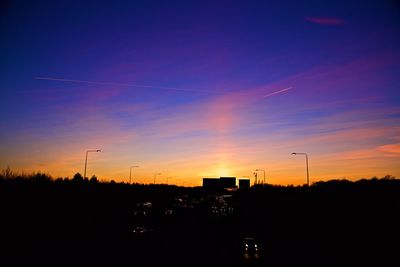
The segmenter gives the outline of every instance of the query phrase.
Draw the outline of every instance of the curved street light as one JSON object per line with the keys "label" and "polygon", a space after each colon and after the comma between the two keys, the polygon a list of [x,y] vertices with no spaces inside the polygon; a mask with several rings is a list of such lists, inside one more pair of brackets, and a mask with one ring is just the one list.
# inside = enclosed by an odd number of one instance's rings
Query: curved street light
{"label": "curved street light", "polygon": [[294,152],[290,154],[295,155],[305,155],[306,159],[306,163],[307,177],[307,185],[309,188],[309,174],[308,159],[308,154],[303,152]]}
{"label": "curved street light", "polygon": [[85,163],[84,174],[84,178],[86,178],[87,161],[88,157],[88,153],[91,152],[101,152],[101,150],[99,149],[95,150],[87,150],[86,153]]}
{"label": "curved street light", "polygon": [[263,184],[265,184],[265,170],[261,169],[257,169],[254,171],[259,172],[257,171],[262,171],[264,176],[263,177]]}
{"label": "curved street light", "polygon": [[130,166],[130,171],[129,180],[129,184],[131,184],[132,167],[133,168],[140,167],[137,165],[133,165],[135,166]]}

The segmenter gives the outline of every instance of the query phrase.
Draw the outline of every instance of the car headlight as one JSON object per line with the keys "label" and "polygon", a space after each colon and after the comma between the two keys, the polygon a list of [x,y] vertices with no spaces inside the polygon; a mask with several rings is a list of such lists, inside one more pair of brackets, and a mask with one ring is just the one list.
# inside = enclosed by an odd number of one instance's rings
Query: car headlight
{"label": "car headlight", "polygon": [[248,244],[245,244],[246,247],[248,247]]}
{"label": "car headlight", "polygon": [[257,248],[258,247],[257,244],[253,245]]}

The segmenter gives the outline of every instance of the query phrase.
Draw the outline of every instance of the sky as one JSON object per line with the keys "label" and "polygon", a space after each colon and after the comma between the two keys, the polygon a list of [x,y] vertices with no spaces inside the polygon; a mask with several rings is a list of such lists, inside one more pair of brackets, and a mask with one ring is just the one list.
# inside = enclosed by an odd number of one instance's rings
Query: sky
{"label": "sky", "polygon": [[71,177],[77,172],[83,173],[86,149],[102,149],[99,153],[88,153],[87,177],[95,175],[101,180],[129,181],[130,166],[139,165],[133,171],[133,182],[146,183],[167,183],[189,186],[201,185],[203,177],[229,176],[254,178],[255,169],[265,169],[266,183],[300,185],[306,182],[305,157],[291,152],[304,152],[309,155],[310,182],[344,178],[353,180],[389,174],[400,177],[400,6],[394,1],[293,1],[7,1],[0,5],[0,167],[27,173],[41,171],[56,177]]}

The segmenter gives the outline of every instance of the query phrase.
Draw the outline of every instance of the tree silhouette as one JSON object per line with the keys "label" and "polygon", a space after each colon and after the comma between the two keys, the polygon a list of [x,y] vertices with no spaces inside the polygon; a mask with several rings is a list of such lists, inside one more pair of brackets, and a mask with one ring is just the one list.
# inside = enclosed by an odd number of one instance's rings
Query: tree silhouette
{"label": "tree silhouette", "polygon": [[96,176],[94,175],[90,178],[89,182],[92,183],[98,183],[98,180]]}
{"label": "tree silhouette", "polygon": [[11,169],[9,166],[7,168],[2,170],[1,175],[0,174],[1,179],[6,179],[15,178],[16,175],[15,174]]}
{"label": "tree silhouette", "polygon": [[83,182],[83,177],[79,172],[75,174],[72,180],[72,181],[77,182]]}

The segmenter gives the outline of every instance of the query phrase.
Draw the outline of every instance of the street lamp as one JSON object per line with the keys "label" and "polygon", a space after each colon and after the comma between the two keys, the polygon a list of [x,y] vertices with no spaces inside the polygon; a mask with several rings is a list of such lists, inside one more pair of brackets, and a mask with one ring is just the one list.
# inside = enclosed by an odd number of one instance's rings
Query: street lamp
{"label": "street lamp", "polygon": [[264,176],[263,177],[263,184],[265,184],[265,170],[261,169],[257,169],[254,171],[259,172],[257,171],[262,171]]}
{"label": "street lamp", "polygon": [[132,168],[138,167],[140,166],[136,165],[134,166],[130,166],[130,173],[129,180],[129,184],[131,184],[131,180]]}
{"label": "street lamp", "polygon": [[171,177],[167,177],[166,180],[168,186],[168,184],[169,178],[173,178]]}
{"label": "street lamp", "polygon": [[257,183],[257,172],[254,172],[253,174],[255,178],[254,185],[258,184]]}
{"label": "street lamp", "polygon": [[102,151],[98,149],[96,150],[87,150],[86,153],[85,165],[84,174],[84,178],[86,178],[87,161],[89,151],[90,152],[100,152]]}
{"label": "street lamp", "polygon": [[305,155],[306,159],[306,163],[307,177],[307,186],[309,186],[309,174],[308,159],[308,154],[306,153],[301,153],[293,152],[292,155]]}
{"label": "street lamp", "polygon": [[161,173],[155,173],[154,176],[154,180],[153,184],[157,183],[156,182],[156,177],[157,175],[161,175]]}

